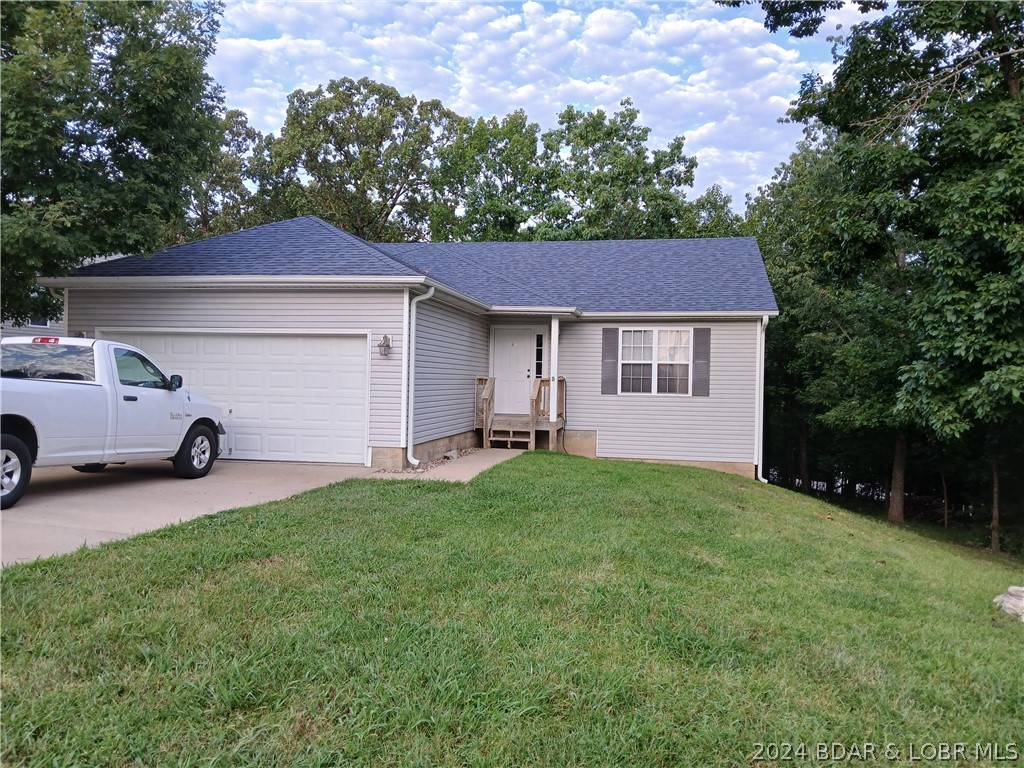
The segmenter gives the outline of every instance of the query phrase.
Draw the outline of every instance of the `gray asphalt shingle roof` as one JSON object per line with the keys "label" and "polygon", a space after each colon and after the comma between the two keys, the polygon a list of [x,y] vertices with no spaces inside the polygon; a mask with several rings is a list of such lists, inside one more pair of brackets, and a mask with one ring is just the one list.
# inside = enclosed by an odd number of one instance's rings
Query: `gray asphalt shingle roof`
{"label": "gray asphalt shingle roof", "polygon": [[313,216],[307,216],[255,227],[167,248],[148,257],[134,256],[93,264],[79,269],[75,274],[82,277],[205,276],[334,276],[343,275],[366,276],[415,276],[415,271],[391,258],[370,244]]}
{"label": "gray asphalt shingle roof", "polygon": [[307,216],[169,248],[149,258],[134,256],[79,268],[75,276],[94,277],[182,276],[338,276],[425,276],[491,306],[547,306],[576,307],[585,312],[773,312],[778,311],[755,238],[601,241],[370,244],[315,217]]}
{"label": "gray asphalt shingle roof", "polygon": [[[574,306],[586,312],[653,312],[778,311],[755,238],[672,239],[668,240],[448,243],[433,244],[426,250],[403,244],[380,244],[381,249],[457,288],[462,280],[473,279],[474,296],[491,305],[529,305]],[[528,282],[535,297],[530,299],[522,285]]]}

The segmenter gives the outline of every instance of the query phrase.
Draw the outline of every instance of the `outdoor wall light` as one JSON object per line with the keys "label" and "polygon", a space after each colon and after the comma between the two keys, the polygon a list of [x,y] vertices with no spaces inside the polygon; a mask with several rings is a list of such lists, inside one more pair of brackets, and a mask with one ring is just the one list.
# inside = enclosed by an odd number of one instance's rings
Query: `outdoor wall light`
{"label": "outdoor wall light", "polygon": [[392,348],[392,341],[390,336],[385,334],[377,346],[381,357],[388,357]]}

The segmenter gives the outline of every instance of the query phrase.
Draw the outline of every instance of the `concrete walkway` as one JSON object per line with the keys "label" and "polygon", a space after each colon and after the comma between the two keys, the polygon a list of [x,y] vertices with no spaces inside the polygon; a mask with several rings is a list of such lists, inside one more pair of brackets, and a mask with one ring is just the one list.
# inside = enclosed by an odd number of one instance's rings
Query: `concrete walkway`
{"label": "concrete walkway", "polygon": [[481,472],[524,452],[520,450],[484,449],[452,459],[424,464],[425,469],[396,472],[378,472],[363,466],[219,460],[208,477],[187,482],[175,477],[168,462],[144,462],[112,467],[99,474],[81,474],[68,467],[35,468],[28,492],[16,507],[0,513],[0,564],[7,565],[75,551],[82,546],[92,546],[227,509],[282,499],[297,493],[352,478],[426,479],[468,482]]}
{"label": "concrete walkway", "polygon": [[283,499],[298,493],[348,479],[369,476],[374,470],[364,466],[220,460],[207,477],[188,481],[176,477],[167,461],[115,465],[98,474],[80,474],[69,467],[35,468],[26,496],[13,508],[0,512],[0,562],[4,565],[72,552],[82,546],[91,546],[236,507],[243,507]]}
{"label": "concrete walkway", "polygon": [[462,455],[455,459],[432,462],[426,469],[411,469],[400,471],[380,471],[371,477],[383,479],[418,480],[423,479],[468,482],[482,472],[498,464],[521,455],[524,451],[520,449],[503,449],[489,448]]}

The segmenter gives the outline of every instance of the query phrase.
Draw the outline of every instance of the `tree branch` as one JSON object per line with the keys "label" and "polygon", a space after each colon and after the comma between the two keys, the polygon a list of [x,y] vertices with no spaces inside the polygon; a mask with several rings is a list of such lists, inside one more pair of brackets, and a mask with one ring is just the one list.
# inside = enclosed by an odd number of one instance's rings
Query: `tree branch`
{"label": "tree branch", "polygon": [[[1010,57],[1024,53],[1024,46],[991,54],[982,55],[979,51],[974,51],[953,64],[940,74],[926,78],[910,82],[906,89],[911,95],[895,104],[886,114],[881,117],[852,123],[858,127],[865,128],[878,127],[879,131],[870,140],[877,141],[883,138],[889,127],[894,128],[897,132],[902,131],[911,126],[914,117],[938,89],[947,84],[953,83],[952,93],[956,93],[958,80],[971,68],[987,62],[999,60],[1004,72],[1004,80],[1008,62],[1013,79],[1006,81],[1012,98],[1020,98],[1019,84],[1013,71]],[[1016,89],[1011,87],[1011,83],[1016,84]]]}

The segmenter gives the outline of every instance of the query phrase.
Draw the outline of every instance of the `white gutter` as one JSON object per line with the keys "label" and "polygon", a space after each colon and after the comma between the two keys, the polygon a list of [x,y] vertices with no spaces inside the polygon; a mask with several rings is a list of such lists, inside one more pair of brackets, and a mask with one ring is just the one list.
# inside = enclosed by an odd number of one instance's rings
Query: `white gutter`
{"label": "white gutter", "polygon": [[604,319],[608,320],[619,319],[670,319],[677,320],[718,318],[727,319],[751,319],[778,316],[778,311],[768,312],[752,310],[754,311],[689,311],[667,312],[660,311],[640,312],[591,312],[587,311],[582,313],[583,319]]}
{"label": "white gutter", "polygon": [[574,316],[579,317],[582,313],[578,308],[574,307],[541,306],[525,305],[521,306],[511,305],[492,305],[489,309],[491,313],[496,314],[521,315],[556,315]]}
{"label": "white gutter", "polygon": [[39,284],[48,287],[60,287],[84,290],[112,290],[150,288],[156,289],[187,288],[193,290],[226,288],[294,287],[299,288],[361,287],[390,288],[423,285],[429,280],[424,276],[287,275],[283,276],[267,275],[218,275],[214,276],[172,276],[78,277],[44,277],[39,279]]}
{"label": "white gutter", "polygon": [[400,410],[401,417],[400,438],[400,447],[407,448],[407,438],[408,420],[407,416],[409,384],[408,378],[410,361],[409,350],[410,341],[409,330],[410,298],[410,291],[407,287],[403,292],[403,307],[402,348]]}
{"label": "white gutter", "polygon": [[435,292],[434,286],[430,286],[427,292],[412,299],[409,306],[409,334],[407,344],[408,369],[407,422],[407,459],[414,468],[421,463],[414,455],[414,404],[415,382],[415,354],[416,314],[417,304],[432,297]]}
{"label": "white gutter", "polygon": [[764,451],[763,426],[764,398],[766,331],[769,321],[769,315],[765,314],[762,318],[758,333],[757,384],[755,426],[755,456],[757,463],[757,469],[756,478],[767,485],[768,481],[763,475]]}
{"label": "white gutter", "polygon": [[[551,317],[550,364],[550,377],[551,383],[550,387],[549,416],[549,421],[552,423],[557,422],[558,414],[558,354],[559,342],[560,322],[558,317]],[[548,447],[553,450],[553,446]]]}

